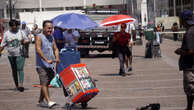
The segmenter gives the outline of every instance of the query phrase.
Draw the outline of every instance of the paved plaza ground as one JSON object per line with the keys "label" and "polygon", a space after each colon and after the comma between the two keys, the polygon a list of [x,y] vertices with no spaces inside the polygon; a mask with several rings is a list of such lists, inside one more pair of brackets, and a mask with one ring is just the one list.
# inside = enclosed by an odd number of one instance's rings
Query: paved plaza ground
{"label": "paved plaza ground", "polygon": [[[185,95],[183,91],[183,84],[182,78],[183,74],[178,69],[178,56],[174,54],[174,50],[179,47],[180,47],[181,43],[170,40],[164,40],[163,44],[161,44],[162,57],[160,58],[144,59],[145,49],[145,40],[143,46],[138,45],[134,47],[133,52],[134,57],[133,62],[133,72],[128,72],[126,77],[118,76],[119,68],[118,58],[113,59],[107,55],[111,52],[105,52],[100,54],[96,56],[97,52],[91,52],[90,57],[88,58],[81,58],[81,62],[87,64],[88,68],[96,82],[98,89],[99,87],[100,93],[94,98],[88,102],[88,109],[93,110],[135,110],[136,107],[144,106],[144,105],[152,103],[161,103],[161,110],[183,110],[186,106],[186,99]],[[26,60],[25,67],[25,73],[24,83],[25,91],[21,92],[14,90],[14,84],[12,79],[10,66],[5,51],[0,60],[0,110],[45,110],[48,108],[41,108],[36,105],[39,95],[39,89],[41,88],[31,86],[39,83],[39,79],[35,69],[35,61],[34,44],[32,44],[30,48],[30,58]],[[59,105],[52,109],[56,110],[63,110],[66,100],[64,96],[61,88],[51,88],[51,98],[59,104]],[[81,109],[80,105],[76,105],[72,108],[76,110]]]}

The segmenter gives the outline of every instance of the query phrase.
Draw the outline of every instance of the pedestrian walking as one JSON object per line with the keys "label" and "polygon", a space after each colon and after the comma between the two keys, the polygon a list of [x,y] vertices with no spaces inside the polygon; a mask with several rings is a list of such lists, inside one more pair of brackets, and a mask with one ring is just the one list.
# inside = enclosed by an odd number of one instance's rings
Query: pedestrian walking
{"label": "pedestrian walking", "polygon": [[[161,32],[164,32],[165,30],[165,25],[164,27],[163,23],[160,24]],[[163,41],[164,37],[164,33],[161,33],[160,42],[161,44]]]}
{"label": "pedestrian walking", "polygon": [[78,29],[74,29],[72,35],[73,33],[73,35],[75,42],[76,47],[78,45],[79,37],[80,39],[80,34]]}
{"label": "pedestrian walking", "polygon": [[161,34],[162,30],[160,26],[160,24],[158,24],[155,29],[156,35],[156,40],[159,44],[162,43],[162,35]]}
{"label": "pedestrian walking", "polygon": [[175,32],[178,32],[178,25],[176,21],[175,24],[174,22],[171,28],[171,29],[174,33],[173,34],[173,40],[176,41],[178,40],[178,33]]}
{"label": "pedestrian walking", "polygon": [[[22,23],[21,30],[24,31],[25,34],[29,41],[31,41],[31,33],[30,29],[26,26],[26,22],[24,20]],[[22,47],[24,51],[24,53],[23,54],[25,55],[23,55],[25,59],[26,58],[29,58],[29,48],[30,42],[28,43]]]}
{"label": "pedestrian walking", "polygon": [[141,41],[144,35],[144,30],[141,24],[139,24],[138,28],[140,37],[141,39]]}
{"label": "pedestrian walking", "polygon": [[127,25],[127,27],[125,31],[129,33],[131,37],[130,40],[130,42],[128,44],[128,48],[131,54],[128,58],[128,56],[125,56],[125,62],[127,69],[126,67],[126,71],[129,71],[127,72],[132,71],[132,64],[133,58],[132,51],[133,47],[136,43],[136,30],[135,25],[130,23],[130,24]]}
{"label": "pedestrian walking", "polygon": [[[41,87],[39,100],[38,103],[39,105],[44,107],[45,106],[51,108],[56,105],[56,102],[51,101],[50,97],[49,96],[49,91],[48,86],[53,77],[54,77],[55,73],[53,67],[54,69],[54,62],[59,63],[59,52],[57,48],[56,44],[52,35],[53,25],[52,26],[52,21],[47,20],[43,22],[43,32],[37,36],[35,43],[36,53],[36,68],[38,75],[39,73],[40,83]],[[44,99],[45,99],[47,103],[45,103]]]}
{"label": "pedestrian walking", "polygon": [[75,48],[76,50],[77,46],[77,43],[80,36],[78,32],[79,31],[75,32],[71,29],[67,29],[63,34],[65,38],[65,46],[68,47]]}
{"label": "pedestrian walking", "polygon": [[41,33],[41,29],[39,29],[37,24],[34,24],[34,28],[33,26],[31,33],[33,36],[32,43],[34,43],[37,35]]}
{"label": "pedestrian walking", "polygon": [[130,34],[125,31],[126,27],[126,24],[121,24],[121,30],[120,32],[116,32],[114,35],[113,41],[116,49],[116,53],[117,53],[120,65],[120,68],[119,75],[125,76],[126,75],[125,73],[125,69],[124,64],[126,60],[126,59],[125,55],[126,56],[129,58],[131,56],[131,52],[128,47],[128,43],[129,43],[131,37]]}
{"label": "pedestrian walking", "polygon": [[[8,52],[8,58],[11,66],[13,79],[16,87],[16,90],[19,90],[21,92],[25,91],[24,90],[23,84],[24,80],[24,65],[25,59],[23,55],[23,53],[22,46],[28,44],[29,42],[29,41],[24,32],[19,29],[20,23],[20,22],[14,19],[9,21],[9,25],[10,29],[6,32],[5,32],[0,48],[0,55],[4,48],[6,48]],[[18,77],[19,75],[19,79],[18,81]]]}
{"label": "pedestrian walking", "polygon": [[53,36],[55,40],[55,42],[59,51],[63,48],[64,48],[65,44],[65,39],[63,35],[63,29],[59,27],[54,27],[54,31]]}
{"label": "pedestrian walking", "polygon": [[185,10],[181,13],[180,18],[180,23],[186,28],[186,32],[183,37],[182,44],[182,46],[174,51],[178,55],[180,55],[179,62],[179,68],[182,72],[183,70],[183,79],[184,91],[187,97],[187,109],[185,110],[192,110],[192,108],[194,97],[194,42],[193,44],[194,40],[194,21],[193,14],[191,10]]}

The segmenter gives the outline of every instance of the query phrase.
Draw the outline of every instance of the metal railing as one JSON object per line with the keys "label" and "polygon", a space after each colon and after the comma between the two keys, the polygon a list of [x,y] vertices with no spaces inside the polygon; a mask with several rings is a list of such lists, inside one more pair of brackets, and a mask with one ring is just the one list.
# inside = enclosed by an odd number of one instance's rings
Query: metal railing
{"label": "metal railing", "polygon": [[168,31],[163,31],[165,32],[161,32],[159,33],[163,34],[164,38],[171,39],[173,39],[173,34],[176,33],[178,34],[178,36],[177,40],[181,41],[183,38],[183,36],[186,31],[180,31],[176,32]]}

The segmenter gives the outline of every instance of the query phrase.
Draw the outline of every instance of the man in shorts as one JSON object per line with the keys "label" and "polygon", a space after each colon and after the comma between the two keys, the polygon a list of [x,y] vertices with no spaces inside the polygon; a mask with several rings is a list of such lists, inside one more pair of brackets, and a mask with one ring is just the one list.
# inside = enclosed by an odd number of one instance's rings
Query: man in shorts
{"label": "man in shorts", "polygon": [[[54,62],[59,63],[59,53],[58,49],[54,40],[54,36],[53,38],[52,33],[53,28],[52,21],[47,20],[43,22],[43,32],[36,37],[35,45],[36,51],[36,69],[39,75],[41,88],[40,95],[39,99],[38,104],[43,107],[48,106],[46,107],[52,108],[55,104],[56,106],[56,102],[51,101],[50,96],[49,98],[49,93],[48,86],[50,83],[55,74],[54,69]],[[44,100],[44,98],[46,100],[46,104]]]}
{"label": "man in shorts", "polygon": [[128,32],[131,36],[130,43],[129,41],[128,47],[131,54],[128,58],[126,55],[126,60],[125,60],[128,73],[130,71],[132,71],[132,62],[133,58],[132,51],[133,45],[137,44],[136,43],[136,29],[134,24],[133,23],[129,23],[131,24],[128,24],[128,26],[126,30],[128,30],[125,32]]}

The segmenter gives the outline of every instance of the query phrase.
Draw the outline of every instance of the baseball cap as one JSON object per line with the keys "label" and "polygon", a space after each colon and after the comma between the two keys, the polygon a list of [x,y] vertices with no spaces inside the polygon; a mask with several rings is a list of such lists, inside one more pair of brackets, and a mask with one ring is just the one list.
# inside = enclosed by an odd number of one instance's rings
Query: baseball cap
{"label": "baseball cap", "polygon": [[182,19],[186,21],[189,25],[194,25],[194,23],[193,12],[190,10],[187,9],[185,10],[182,12],[181,11],[181,15],[180,15]]}
{"label": "baseball cap", "polygon": [[22,21],[22,24],[26,24],[26,22],[24,21]]}

